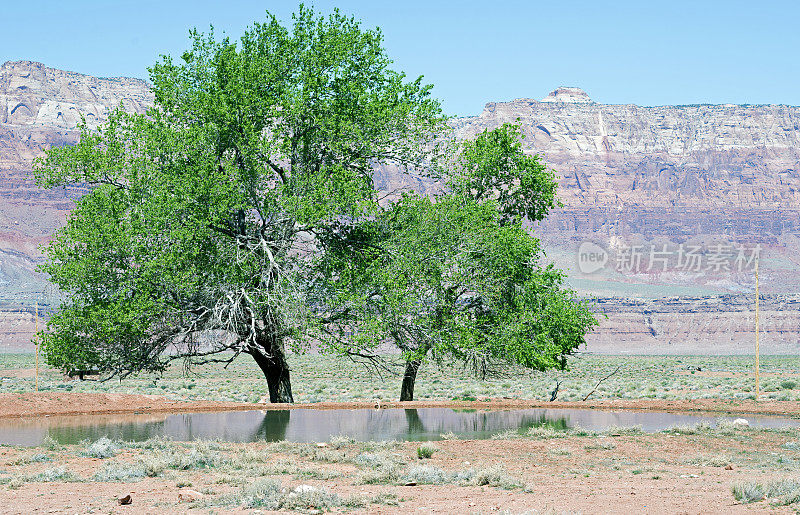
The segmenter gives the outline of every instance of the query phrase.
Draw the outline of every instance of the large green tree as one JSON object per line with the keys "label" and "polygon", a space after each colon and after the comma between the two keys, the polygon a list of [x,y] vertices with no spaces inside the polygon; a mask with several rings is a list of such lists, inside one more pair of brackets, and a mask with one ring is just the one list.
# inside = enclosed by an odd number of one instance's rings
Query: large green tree
{"label": "large green tree", "polygon": [[459,145],[449,166],[443,172],[449,188],[431,198],[408,193],[373,217],[342,224],[326,241],[329,251],[323,256],[320,306],[330,299],[336,322],[328,326],[330,350],[389,368],[381,351],[388,341],[399,350],[405,363],[400,400],[412,400],[417,371],[425,360],[432,359],[441,365],[460,361],[472,367],[481,377],[516,365],[539,370],[566,367],[566,357],[584,343],[584,335],[597,323],[588,306],[563,284],[563,273],[546,263],[540,244],[522,224],[541,220],[557,204],[554,174],[536,157],[523,153],[518,127],[506,124]]}
{"label": "large green tree", "polygon": [[444,122],[438,102],[430,97],[430,87],[392,70],[378,30],[364,30],[357,21],[336,12],[325,18],[302,6],[286,28],[272,16],[250,27],[238,43],[193,32],[192,45],[177,61],[165,56],[149,70],[156,104],[144,117],[116,112],[98,131],[83,127],[78,145],[51,149],[35,168],[38,181],[44,188],[76,183],[92,185],[47,249],[48,262],[43,268],[68,297],[41,336],[49,363],[66,368],[94,367],[117,375],[162,370],[171,359],[184,358],[193,363],[230,360],[241,354],[250,354],[265,374],[272,402],[292,402],[286,344],[301,345],[313,329],[330,323],[309,294],[319,253],[325,253],[325,237],[345,220],[363,220],[378,212],[378,196],[373,183],[373,167],[384,162],[411,168],[429,164]]}

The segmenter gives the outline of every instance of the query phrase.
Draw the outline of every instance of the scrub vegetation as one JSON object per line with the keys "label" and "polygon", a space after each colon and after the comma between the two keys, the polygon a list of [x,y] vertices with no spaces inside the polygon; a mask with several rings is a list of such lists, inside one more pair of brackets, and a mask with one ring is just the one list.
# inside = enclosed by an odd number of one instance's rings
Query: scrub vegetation
{"label": "scrub vegetation", "polygon": [[[620,371],[601,384],[591,396],[591,400],[636,399],[672,400],[691,399],[710,399],[743,400],[754,398],[753,357],[716,356],[712,357],[604,356],[579,355],[570,358],[567,371],[534,372],[520,368],[512,369],[503,377],[476,378],[470,370],[457,367],[440,368],[434,363],[427,363],[419,371],[416,388],[418,400],[437,400],[526,399],[548,401],[556,382],[560,381],[557,401],[580,401],[604,377],[620,366]],[[176,363],[161,374],[144,374],[108,382],[66,380],[58,369],[43,368],[40,377],[40,391],[109,392],[155,394],[178,400],[208,400],[242,402],[258,402],[268,397],[268,388],[258,367],[248,361],[236,361],[223,371],[221,363],[195,369],[188,374]],[[300,403],[395,400],[402,378],[402,369],[377,376],[374,370],[351,362],[316,354],[288,356],[288,362],[292,371],[296,400]],[[800,400],[800,389],[794,384],[800,377],[800,357],[761,357],[761,399],[778,400]],[[24,392],[34,390],[34,379],[29,373],[22,377],[0,371],[0,392]],[[0,369],[33,369],[35,362],[34,356],[29,354],[0,355]]]}
{"label": "scrub vegetation", "polygon": [[[36,484],[47,483],[50,490],[83,492],[75,498],[57,500],[59,508],[108,509],[115,500],[111,493],[130,490],[139,493],[135,500],[139,507],[177,508],[181,505],[202,510],[257,509],[292,511],[370,511],[379,506],[413,509],[434,501],[463,509],[514,499],[529,506],[559,506],[552,501],[561,490],[565,498],[591,499],[605,494],[590,487],[601,477],[611,489],[640,489],[654,501],[678,489],[688,502],[723,503],[733,500],[758,507],[795,507],[800,501],[800,483],[795,479],[800,471],[800,428],[761,429],[721,423],[715,427],[700,425],[648,434],[631,427],[598,432],[573,429],[552,429],[549,436],[536,431],[480,441],[441,440],[427,458],[419,460],[419,443],[390,441],[359,441],[339,436],[324,442],[301,443],[281,442],[230,443],[215,441],[176,442],[160,439],[135,442],[100,440],[55,447],[49,442],[35,448],[0,446],[0,502],[35,492]],[[572,489],[588,489],[577,497]],[[81,485],[94,485],[81,491]]]}

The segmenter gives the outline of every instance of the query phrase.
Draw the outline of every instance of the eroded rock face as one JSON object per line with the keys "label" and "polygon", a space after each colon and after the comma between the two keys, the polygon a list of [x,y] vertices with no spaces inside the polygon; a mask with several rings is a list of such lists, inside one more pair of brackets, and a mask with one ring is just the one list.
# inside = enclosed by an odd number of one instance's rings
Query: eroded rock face
{"label": "eroded rock face", "polygon": [[[106,119],[110,111],[120,105],[128,111],[143,112],[153,101],[146,81],[126,78],[104,79],[49,68],[39,63],[20,61],[0,65],[0,286],[0,306],[6,310],[33,305],[36,299],[45,306],[48,302],[47,284],[43,277],[35,272],[36,263],[42,257],[38,247],[47,242],[50,236],[64,221],[73,204],[72,200],[86,192],[81,188],[39,189],[33,182],[31,174],[34,159],[42,155],[44,149],[54,146],[74,144],[79,136],[76,127],[82,115],[91,128]],[[9,332],[18,332],[17,315],[0,313],[0,323],[13,324],[15,328],[4,333],[0,327],[0,350]]]}
{"label": "eroded rock face", "polygon": [[586,92],[579,88],[575,87],[568,87],[562,86],[553,91],[540,101],[543,102],[552,102],[575,103],[591,103],[592,101]]}
{"label": "eroded rock face", "polygon": [[[557,172],[563,206],[534,229],[563,268],[571,268],[570,253],[584,239],[611,246],[630,241],[682,241],[722,239],[763,245],[762,290],[774,295],[800,291],[800,155],[800,107],[712,105],[646,107],[598,104],[579,88],[560,87],[540,101],[525,99],[487,104],[479,116],[454,119],[452,123],[458,136],[465,139],[506,122],[522,124],[526,151],[539,153]],[[39,190],[29,177],[34,159],[50,146],[72,144],[77,140],[76,126],[82,115],[90,126],[102,122],[117,105],[133,112],[144,112],[153,100],[146,81],[124,78],[104,79],[52,69],[36,62],[6,62],[0,69],[0,308],[8,310],[31,305],[37,299],[47,305],[47,282],[33,270],[41,255],[37,248],[62,224],[75,199],[86,191],[80,188]],[[717,342],[734,332],[743,342],[752,337],[752,317],[732,301],[719,303],[717,314],[698,309],[688,312],[663,311],[613,298],[604,304],[612,314],[590,338],[591,347],[602,350],[608,342],[627,341],[650,348],[692,340],[686,330]],[[735,279],[680,277],[681,288],[702,287],[703,294],[739,293],[741,302],[751,303],[752,278],[744,276]],[[639,293],[641,285],[669,288],[679,283],[669,274],[597,276],[597,284],[626,286],[607,295],[627,296]],[[800,321],[797,304],[789,303],[765,318],[766,329],[780,342],[797,344]],[[376,184],[384,191],[406,188],[424,190],[439,187],[422,178],[407,178],[391,166],[376,170]],[[7,317],[18,321],[14,341],[26,343],[29,315]],[[0,327],[0,351],[8,345],[11,329]],[[578,277],[574,287],[589,293],[596,292]],[[651,330],[650,319],[662,329]],[[722,334],[717,327],[731,328]]]}
{"label": "eroded rock face", "polygon": [[100,78],[49,68],[40,63],[25,61],[4,63],[0,69],[0,123],[21,126],[43,126],[73,130],[83,115],[91,127],[106,118],[109,111],[121,105],[126,111],[143,112],[152,102],[152,95],[146,82],[140,79],[124,78]]}
{"label": "eroded rock face", "polygon": [[800,199],[800,108],[785,106],[682,106],[646,107],[589,103],[543,102],[521,99],[512,102],[487,104],[480,116],[456,120],[456,129],[459,137],[470,137],[482,130],[518,120],[526,134],[525,145],[531,152],[540,153],[562,176],[560,194],[568,209],[591,207],[691,209],[759,209],[794,208]]}

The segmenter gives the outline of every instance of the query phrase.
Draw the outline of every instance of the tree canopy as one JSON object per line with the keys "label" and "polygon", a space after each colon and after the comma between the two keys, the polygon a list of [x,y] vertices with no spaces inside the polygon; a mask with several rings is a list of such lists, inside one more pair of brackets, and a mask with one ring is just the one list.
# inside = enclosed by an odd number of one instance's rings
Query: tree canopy
{"label": "tree canopy", "polygon": [[[393,70],[378,30],[369,30],[337,11],[324,17],[301,6],[286,28],[272,16],[251,26],[238,42],[192,31],[192,45],[178,60],[165,56],[149,70],[156,104],[144,116],[117,111],[96,131],[83,125],[77,146],[50,149],[34,170],[43,188],[78,183],[92,186],[49,245],[43,269],[68,297],[41,335],[48,363],[64,368],[96,368],[111,376],[163,370],[172,359],[185,359],[188,365],[230,360],[250,354],[264,373],[272,402],[293,402],[286,347],[300,351],[313,340],[327,351],[380,364],[382,346],[388,343],[400,350],[406,367],[402,398],[413,398],[413,380],[422,360],[461,360],[483,375],[494,366],[518,365],[539,370],[565,366],[565,356],[577,348],[595,321],[588,309],[563,284],[563,274],[546,263],[539,243],[524,224],[542,219],[557,204],[554,172],[522,150],[518,127],[506,124],[463,143],[455,143],[429,85]],[[410,192],[387,202],[373,184],[374,169],[384,164],[443,178],[444,190],[430,196]]]}
{"label": "tree canopy", "polygon": [[336,12],[325,18],[302,6],[287,29],[272,16],[248,29],[238,43],[192,32],[192,46],[177,62],[166,56],[150,70],[156,104],[144,117],[116,112],[99,132],[83,127],[77,146],[51,149],[35,168],[39,184],[45,187],[84,182],[93,186],[47,249],[49,260],[43,269],[70,298],[50,321],[42,342],[50,363],[59,366],[92,365],[110,373],[123,374],[162,369],[168,360],[183,356],[197,362],[231,357],[213,357],[224,352],[251,354],[266,375],[272,401],[293,401],[284,344],[303,345],[305,335],[313,328],[304,283],[311,256],[320,250],[318,233],[341,219],[366,217],[378,207],[371,169],[380,162],[412,166],[428,161],[444,122],[438,102],[430,97],[430,87],[391,69],[379,30],[363,30],[357,21]]}
{"label": "tree canopy", "polygon": [[332,305],[331,310],[339,309],[328,341],[333,351],[386,366],[381,350],[387,340],[400,350],[406,365],[400,400],[412,400],[416,372],[428,357],[438,362],[462,361],[482,376],[516,365],[538,370],[566,367],[566,357],[584,343],[584,335],[597,323],[586,305],[563,285],[564,274],[546,263],[538,240],[529,234],[522,222],[542,219],[557,204],[555,175],[534,156],[524,155],[517,126],[503,125],[462,143],[453,168],[447,176],[449,189],[430,198],[409,193],[384,208],[377,216],[340,226],[327,243],[328,252],[323,256],[323,286],[317,289]]}

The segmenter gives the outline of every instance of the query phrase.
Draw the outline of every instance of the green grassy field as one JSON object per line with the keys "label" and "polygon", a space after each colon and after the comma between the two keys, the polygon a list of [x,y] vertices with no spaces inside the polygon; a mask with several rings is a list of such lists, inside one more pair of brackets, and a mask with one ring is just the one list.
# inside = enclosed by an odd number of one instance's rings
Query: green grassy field
{"label": "green grassy field", "polygon": [[[619,372],[603,382],[591,399],[745,399],[754,397],[753,357],[686,356],[682,357],[646,356],[576,356],[571,359],[569,371],[532,372],[523,370],[510,371],[505,377],[479,380],[457,367],[442,370],[431,364],[422,367],[418,378],[415,398],[419,400],[478,400],[488,398],[535,399],[547,400],[557,380],[561,381],[558,400],[581,400],[603,378],[620,366]],[[179,400],[212,400],[242,402],[257,402],[268,393],[266,382],[252,360],[241,358],[224,370],[221,365],[205,365],[185,374],[181,364],[176,364],[162,376],[144,374],[121,381],[115,379],[105,382],[65,380],[59,371],[44,368],[40,374],[40,390],[156,394]],[[360,365],[327,356],[304,355],[290,357],[295,400],[300,403],[387,400],[394,400],[399,396],[400,376],[377,377]],[[800,400],[800,357],[761,357],[761,398],[780,400]],[[0,392],[24,392],[34,389],[34,378],[10,370],[30,369],[34,367],[34,356],[26,354],[0,354]]]}

